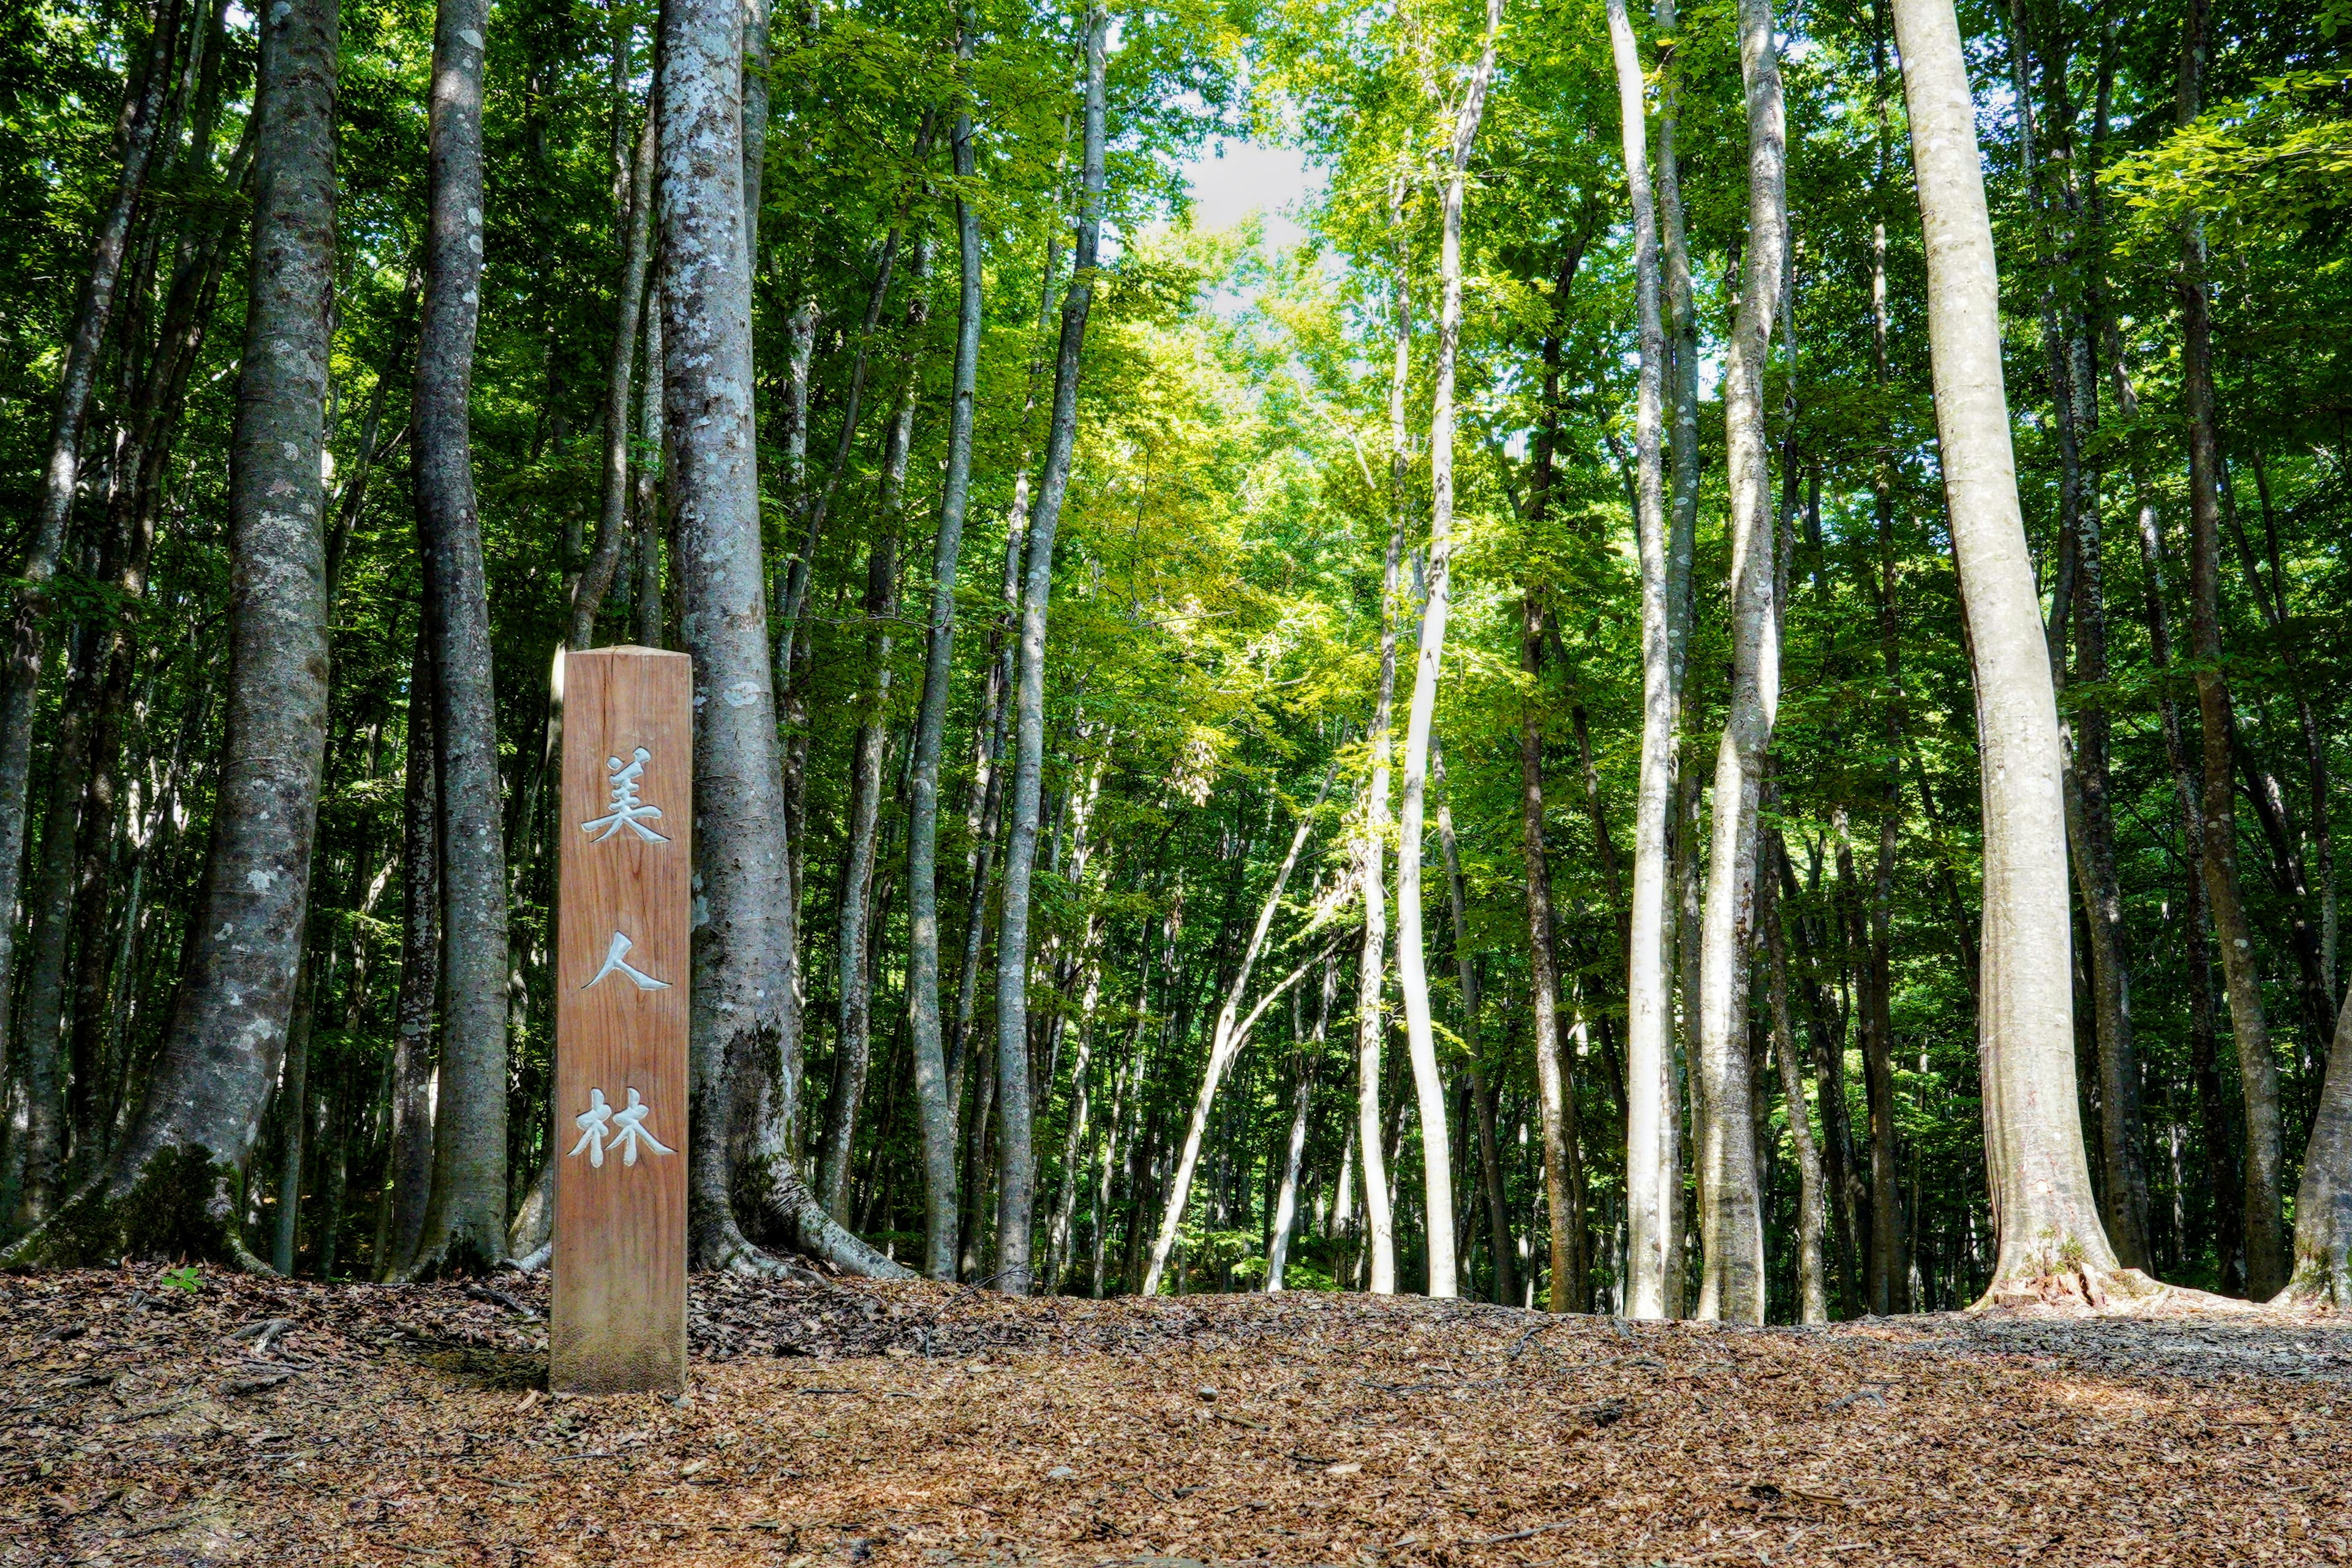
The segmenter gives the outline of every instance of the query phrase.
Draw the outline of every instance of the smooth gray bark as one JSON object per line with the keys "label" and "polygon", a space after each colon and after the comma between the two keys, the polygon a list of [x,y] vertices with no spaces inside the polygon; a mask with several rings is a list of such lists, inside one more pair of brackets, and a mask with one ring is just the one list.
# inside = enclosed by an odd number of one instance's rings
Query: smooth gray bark
{"label": "smooth gray bark", "polygon": [[[956,1114],[944,1049],[940,997],[940,950],[937,880],[940,768],[952,674],[957,581],[970,490],[976,386],[983,304],[983,261],[977,213],[961,191],[977,168],[972,126],[969,113],[958,115],[950,141],[959,192],[955,204],[961,258],[957,338],[951,384],[947,458],[934,550],[924,679],[912,760],[909,868],[908,984],[916,1087],[921,1121],[926,1201],[924,1273],[936,1280],[954,1278],[957,1225]],[[968,58],[972,46],[968,31],[959,37],[959,51]]]}
{"label": "smooth gray bark", "polygon": [[2075,1093],[2068,879],[2054,686],[2018,499],[2000,353],[1998,279],[1965,58],[1950,0],[1893,0],[1926,245],[1929,328],[1940,458],[1955,554],[1969,625],[1984,789],[1984,921],[1979,1040],[1989,1176],[2000,1248],[1990,1300],[2056,1292],[2098,1301],[2119,1271],[2095,1203]]}
{"label": "smooth gray bark", "polygon": [[1626,1317],[1667,1317],[1675,1205],[1681,1189],[1674,1068],[1671,960],[1673,924],[1669,868],[1679,685],[1674,646],[1679,592],[1668,541],[1660,426],[1666,350],[1661,310],[1656,207],[1651,189],[1643,67],[1623,0],[1610,0],[1608,16],[1622,125],[1622,146],[1633,213],[1639,362],[1635,424],[1636,513],[1643,617],[1643,722],[1636,808],[1634,866],[1630,912],[1627,1046],[1626,1266],[1620,1296]]}
{"label": "smooth gray bark", "polygon": [[1480,56],[1450,117],[1450,164],[1443,201],[1439,278],[1441,296],[1430,435],[1432,507],[1426,586],[1402,756],[1397,871],[1398,970],[1422,1131],[1429,1295],[1450,1299],[1458,1293],[1449,1135],[1442,1068],[1437,1059],[1426,976],[1422,901],[1423,842],[1432,731],[1450,606],[1450,571],[1453,548],[1454,390],[1462,318],[1461,226],[1469,160],[1495,70],[1503,12],[1502,0],[1488,0]]}
{"label": "smooth gray bark", "polygon": [[1697,1166],[1704,1261],[1697,1316],[1761,1324],[1765,1310],[1764,1248],[1747,1014],[1757,878],[1757,813],[1780,693],[1780,643],[1775,522],[1770,496],[1763,384],[1788,242],[1785,184],[1785,122],[1770,0],[1740,0],[1738,26],[1748,135],[1748,216],[1745,271],[1724,381],[1731,525],[1732,681],[1711,796],[1711,847],[1700,932],[1700,992],[1695,1071],[1703,1082],[1706,1116],[1698,1130]]}
{"label": "smooth gray bark", "polygon": [[325,741],[327,662],[321,447],[329,377],[336,191],[332,168],[339,18],[330,0],[286,0],[261,22],[257,168],[246,328],[230,457],[229,540],[232,566],[228,704],[211,837],[172,1019],[132,1127],[106,1169],[9,1255],[12,1261],[95,1264],[126,1256],[207,1256],[258,1266],[246,1247],[235,1194],[280,1063],[308,910],[310,858]]}
{"label": "smooth gray bark", "polygon": [[425,621],[433,639],[442,836],[442,1027],[433,1188],[413,1273],[478,1272],[494,1266],[505,1254],[508,1083],[508,893],[487,583],[471,457],[469,407],[483,262],[483,80],[488,0],[441,0],[436,12],[429,111],[428,202],[424,300],[414,401],[413,480],[425,582]]}
{"label": "smooth gray bark", "polygon": [[1098,1],[1089,7],[1086,27],[1086,85],[1082,194],[1071,283],[1064,302],[1052,418],[1036,500],[1030,517],[1013,698],[1015,752],[998,952],[998,1114],[1001,1124],[998,1237],[999,1287],[1013,1295],[1029,1294],[1034,1182],[1031,1129],[1033,1116],[1027,1041],[1028,930],[1042,791],[1045,637],[1054,548],[1075,454],[1081,353],[1094,293],[1104,195],[1108,14]]}

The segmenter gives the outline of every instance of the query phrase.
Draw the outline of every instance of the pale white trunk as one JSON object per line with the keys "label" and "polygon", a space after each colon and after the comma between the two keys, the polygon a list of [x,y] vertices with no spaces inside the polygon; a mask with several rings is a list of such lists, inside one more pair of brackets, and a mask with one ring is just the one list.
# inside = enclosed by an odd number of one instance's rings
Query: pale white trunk
{"label": "pale white trunk", "polygon": [[1786,249],[1783,108],[1769,0],[1741,0],[1738,29],[1749,138],[1749,219],[1745,276],[1724,382],[1732,532],[1730,574],[1734,667],[1727,721],[1718,751],[1712,799],[1711,848],[1701,925],[1697,1060],[1693,1064],[1707,1114],[1697,1128],[1703,1261],[1698,1317],[1762,1323],[1765,1307],[1764,1256],[1747,1023],[1749,953],[1754,927],[1758,804],[1779,697],[1780,668],[1774,526],[1763,403],[1763,380]]}
{"label": "pale white trunk", "polygon": [[1488,0],[1482,52],[1454,117],[1450,169],[1444,199],[1440,268],[1441,305],[1431,427],[1432,511],[1427,584],[1402,760],[1398,857],[1398,969],[1423,1136],[1428,1295],[1447,1299],[1457,1294],[1450,1140],[1445,1115],[1445,1087],[1436,1054],[1425,967],[1422,910],[1423,839],[1432,727],[1449,611],[1453,510],[1454,388],[1461,324],[1461,225],[1468,161],[1495,68],[1502,0]]}
{"label": "pale white trunk", "polygon": [[1949,524],[1970,639],[1983,784],[1984,906],[1979,1045],[1988,1169],[2000,1250],[1988,1301],[2055,1289],[2098,1300],[2117,1267],[2094,1200],[2077,1102],[2061,749],[2049,652],[2019,506],[2000,354],[1999,285],[1963,47],[1951,0],[1893,0],[1924,230],[1935,403]]}
{"label": "pale white trunk", "polygon": [[1674,615],[1661,457],[1661,410],[1664,347],[1660,305],[1658,238],[1648,163],[1643,68],[1623,0],[1609,0],[1608,19],[1620,104],[1622,148],[1633,221],[1640,367],[1637,380],[1635,481],[1643,624],[1643,728],[1636,800],[1635,855],[1629,921],[1627,1062],[1626,1262],[1619,1296],[1624,1316],[1654,1319],[1668,1316],[1667,1284],[1675,1205],[1680,1187],[1673,1068],[1669,830],[1679,692],[1670,646]]}
{"label": "pale white trunk", "polygon": [[1176,1170],[1171,1184],[1142,1290],[1146,1297],[1157,1295],[1187,1205],[1206,1124],[1221,1079],[1245,1041],[1250,1025],[1276,995],[1299,977],[1296,973],[1258,1002],[1244,1022],[1237,1022],[1244,999],[1288,881],[1330,787],[1335,770],[1328,770],[1314,805],[1301,815],[1286,854],[1260,911],[1234,980],[1214,1025],[1209,1058]]}
{"label": "pale white trunk", "polygon": [[1297,1197],[1316,1071],[1323,1051],[1337,979],[1333,954],[1326,952],[1317,1019],[1312,1039],[1300,1053],[1283,1176],[1280,1183],[1267,1258],[1266,1291],[1273,1294],[1282,1291],[1292,1235],[1297,1221]]}

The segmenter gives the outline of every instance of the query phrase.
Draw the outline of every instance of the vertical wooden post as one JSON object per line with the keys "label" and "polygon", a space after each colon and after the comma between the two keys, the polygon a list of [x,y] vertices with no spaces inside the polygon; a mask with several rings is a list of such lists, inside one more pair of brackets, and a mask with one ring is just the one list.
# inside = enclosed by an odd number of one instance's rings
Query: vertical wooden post
{"label": "vertical wooden post", "polygon": [[556,672],[562,726],[561,852],[556,973],[554,1128],[557,1171],[550,1344],[551,1389],[577,1393],[683,1390],[685,1381],[688,1043],[691,849],[692,661],[684,654],[623,646],[562,655]]}

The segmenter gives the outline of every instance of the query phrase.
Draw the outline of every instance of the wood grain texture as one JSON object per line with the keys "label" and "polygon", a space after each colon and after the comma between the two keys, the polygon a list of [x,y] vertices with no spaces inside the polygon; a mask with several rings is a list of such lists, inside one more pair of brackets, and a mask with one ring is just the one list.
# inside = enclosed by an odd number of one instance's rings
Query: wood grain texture
{"label": "wood grain texture", "polygon": [[[550,1344],[551,1389],[577,1393],[682,1390],[685,1378],[688,1053],[691,839],[691,659],[682,654],[626,646],[566,654],[560,677],[563,741],[555,1019],[557,1048],[553,1115],[557,1175]],[[635,799],[662,814],[613,824],[614,758],[625,767],[646,751]],[[641,1125],[667,1152],[638,1143],[631,1163],[625,1127],[632,1089],[647,1111]],[[617,968],[604,973],[616,931],[631,941],[622,962],[667,986],[647,990]],[[603,1094],[603,1163],[576,1120]]]}

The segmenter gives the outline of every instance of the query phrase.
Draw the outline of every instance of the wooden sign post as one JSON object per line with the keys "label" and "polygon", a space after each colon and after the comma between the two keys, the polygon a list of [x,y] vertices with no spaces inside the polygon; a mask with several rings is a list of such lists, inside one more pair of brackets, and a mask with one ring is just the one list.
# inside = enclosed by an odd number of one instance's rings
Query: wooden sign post
{"label": "wooden sign post", "polygon": [[569,1393],[677,1392],[685,1387],[688,992],[692,777],[692,663],[687,655],[625,646],[562,655],[557,678],[562,731],[555,1023],[554,1150],[557,1166],[550,1342],[551,1390]]}

